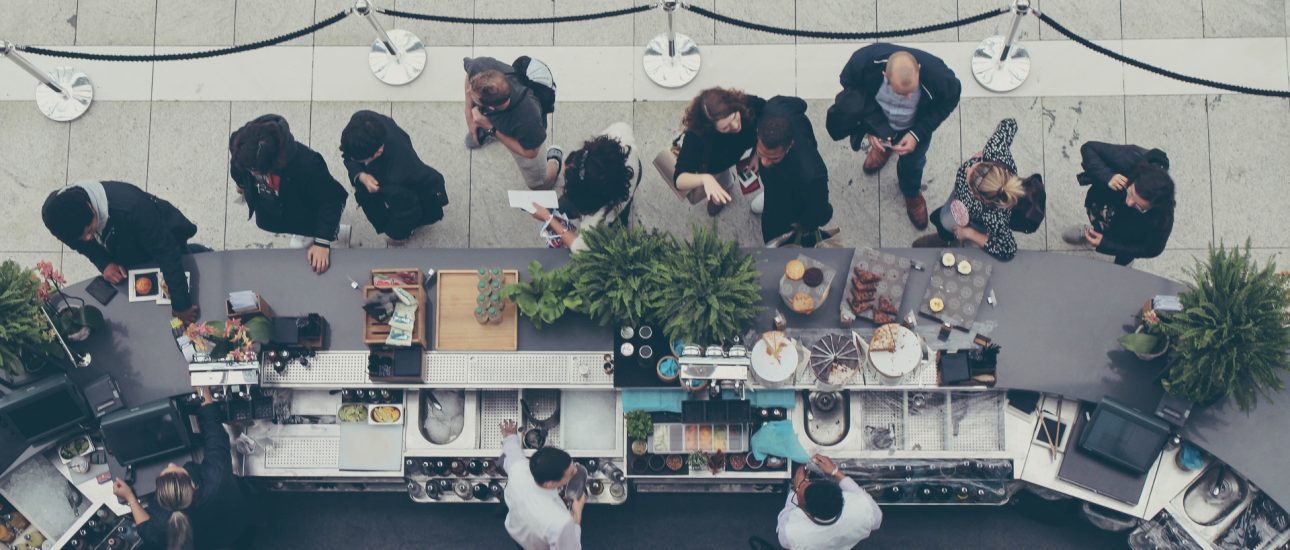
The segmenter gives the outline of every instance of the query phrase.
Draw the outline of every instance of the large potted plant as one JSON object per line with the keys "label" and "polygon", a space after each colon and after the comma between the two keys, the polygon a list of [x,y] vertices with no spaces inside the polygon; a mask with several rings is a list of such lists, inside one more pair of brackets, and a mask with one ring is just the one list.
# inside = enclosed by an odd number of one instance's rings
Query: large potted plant
{"label": "large potted plant", "polygon": [[502,297],[516,304],[518,309],[536,328],[540,329],[557,321],[569,310],[577,310],[582,303],[581,297],[573,295],[572,274],[568,265],[546,272],[536,260],[529,264],[529,281],[523,281],[507,285],[501,292]]}
{"label": "large potted plant", "polygon": [[1184,310],[1161,317],[1161,327],[1171,343],[1168,355],[1170,365],[1162,381],[1165,390],[1175,396],[1201,404],[1213,403],[1225,397],[1233,399],[1241,410],[1248,413],[1257,403],[1260,396],[1267,398],[1284,387],[1280,377],[1290,366],[1290,278],[1276,271],[1274,261],[1262,267],[1251,259],[1248,240],[1244,248],[1210,247],[1206,262],[1198,262],[1187,272],[1192,278],[1188,289],[1178,295]]}
{"label": "large potted plant", "polygon": [[663,320],[664,332],[671,341],[679,340],[704,345],[718,344],[739,334],[753,323],[760,311],[761,294],[760,275],[751,256],[739,248],[735,242],[721,240],[711,228],[696,228],[690,241],[675,247],[657,270],[657,319]]}
{"label": "large potted plant", "polygon": [[643,322],[657,320],[657,298],[663,294],[662,280],[657,276],[660,263],[665,261],[677,245],[670,235],[657,231],[616,225],[598,227],[584,232],[581,236],[589,249],[572,256],[570,263],[574,293],[581,301],[580,310],[602,326],[637,325]]}
{"label": "large potted plant", "polygon": [[57,357],[60,348],[55,330],[42,311],[42,301],[38,294],[41,283],[34,270],[22,268],[13,260],[6,260],[0,267],[0,374],[10,384],[17,384],[30,372],[38,371]]}
{"label": "large potted plant", "polygon": [[105,325],[104,316],[98,308],[87,304],[83,298],[69,296],[62,291],[66,281],[62,274],[49,261],[39,261],[37,265],[37,270],[42,280],[36,294],[42,302],[51,319],[55,322],[60,334],[69,341],[79,342],[88,339],[91,334],[102,329]]}

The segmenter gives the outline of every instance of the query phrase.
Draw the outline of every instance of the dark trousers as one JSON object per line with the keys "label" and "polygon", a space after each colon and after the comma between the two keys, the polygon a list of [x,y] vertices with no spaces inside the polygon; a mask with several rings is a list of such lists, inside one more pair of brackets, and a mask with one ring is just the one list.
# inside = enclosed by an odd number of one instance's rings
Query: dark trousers
{"label": "dark trousers", "polygon": [[[926,159],[932,136],[921,136],[914,150],[907,154],[898,156],[897,161],[897,174],[899,189],[904,197],[911,198],[920,195]],[[896,132],[892,138],[892,143],[897,143],[908,134],[908,130]],[[866,126],[862,125],[859,130],[861,138],[866,134],[877,135],[869,131]]]}
{"label": "dark trousers", "polygon": [[942,225],[941,220],[942,207],[934,209],[929,215],[929,221],[935,229],[940,239],[953,244],[957,240],[952,230],[949,230]]}

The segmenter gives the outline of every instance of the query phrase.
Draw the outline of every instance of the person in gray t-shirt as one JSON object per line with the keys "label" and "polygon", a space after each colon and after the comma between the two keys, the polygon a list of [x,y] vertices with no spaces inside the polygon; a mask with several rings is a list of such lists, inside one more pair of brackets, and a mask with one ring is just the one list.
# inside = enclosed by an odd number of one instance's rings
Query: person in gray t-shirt
{"label": "person in gray t-shirt", "polygon": [[557,145],[548,147],[544,158],[539,160],[538,155],[547,138],[547,118],[536,95],[516,76],[514,67],[490,57],[464,58],[465,79],[465,118],[468,130],[465,140],[467,149],[479,148],[494,139],[504,144],[514,157],[528,187],[532,189],[550,189],[554,187],[560,172],[563,152]]}

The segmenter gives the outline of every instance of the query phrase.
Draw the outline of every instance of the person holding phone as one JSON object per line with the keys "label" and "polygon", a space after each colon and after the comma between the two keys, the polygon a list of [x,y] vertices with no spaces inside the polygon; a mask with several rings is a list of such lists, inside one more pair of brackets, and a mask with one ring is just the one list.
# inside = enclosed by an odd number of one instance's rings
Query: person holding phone
{"label": "person holding phone", "polygon": [[532,215],[537,220],[548,223],[551,232],[560,238],[560,245],[576,253],[586,250],[587,246],[579,236],[579,232],[601,226],[628,225],[635,190],[642,179],[642,166],[637,154],[631,126],[623,121],[611,125],[599,135],[585,142],[581,148],[569,154],[564,163],[564,183],[559,201],[558,210],[569,218],[570,222],[576,222],[577,227],[565,223],[540,204],[534,203]]}
{"label": "person holding phone", "polygon": [[559,146],[549,145],[543,158],[537,158],[543,145],[548,143],[548,116],[550,112],[535,92],[518,73],[515,63],[509,65],[491,57],[483,56],[463,59],[463,65],[466,73],[464,113],[468,131],[464,141],[467,149],[477,149],[492,141],[501,142],[512,155],[529,189],[546,190],[554,188],[561,170],[563,151]]}
{"label": "person holding phone", "polygon": [[503,466],[508,478],[504,493],[504,500],[508,510],[504,524],[507,531],[520,547],[526,550],[577,550],[581,548],[581,524],[586,495],[582,494],[567,507],[561,497],[561,490],[575,475],[577,466],[568,453],[553,447],[542,447],[526,459],[515,421],[505,420],[499,426],[502,437]]}
{"label": "person holding phone", "polygon": [[197,232],[197,227],[172,204],[129,183],[113,181],[81,181],[52,192],[42,206],[42,219],[48,230],[65,245],[89,259],[100,271],[104,279],[115,285],[127,279],[127,267],[156,261],[168,286],[173,315],[185,323],[195,322],[199,311],[191,296],[188,281],[180,260],[181,255],[211,250],[205,246],[187,243]]}
{"label": "person holding phone", "polygon": [[925,229],[928,224],[928,210],[921,189],[926,156],[935,131],[958,106],[962,86],[950,68],[940,59],[924,51],[893,44],[879,43],[861,48],[852,55],[840,75],[842,90],[829,110],[825,126],[833,140],[849,138],[852,149],[858,152],[865,144],[869,149],[862,169],[867,174],[875,174],[883,168],[893,154],[898,155],[897,172],[899,188],[905,199],[907,215],[917,229]]}
{"label": "person holding phone", "polygon": [[1137,258],[1151,258],[1160,255],[1165,248],[1173,227],[1175,204],[1175,185],[1168,173],[1169,159],[1163,151],[1132,145],[1120,145],[1098,142],[1087,142],[1081,146],[1082,167],[1085,171],[1076,176],[1079,185],[1089,187],[1085,202],[1090,225],[1069,227],[1062,233],[1063,240],[1069,244],[1090,247],[1100,253],[1114,256],[1116,265],[1127,265]]}
{"label": "person holding phone", "polygon": [[823,234],[818,230],[832,219],[833,209],[829,201],[828,169],[819,152],[812,126],[806,114],[807,104],[800,98],[788,96],[776,96],[767,101],[764,111],[757,124],[755,154],[751,166],[758,173],[765,190],[753,199],[751,206],[753,213],[761,215],[761,229],[764,242],[769,242],[793,231],[797,232],[801,247],[814,247]]}
{"label": "person holding phone", "polygon": [[691,193],[701,189],[707,200],[707,213],[715,217],[731,200],[736,177],[732,169],[756,143],[757,120],[766,104],[765,99],[734,89],[714,87],[704,90],[692,100],[685,112],[682,124],[684,131],[676,158],[673,174],[673,185],[680,193]]}
{"label": "person holding phone", "polygon": [[[789,550],[819,550],[852,548],[882,526],[883,514],[875,500],[852,479],[841,472],[840,468],[828,457],[817,454],[811,458],[811,466],[799,465],[792,479],[785,505],[778,516],[776,529],[780,546]],[[813,479],[808,476],[808,468],[823,473],[824,479]]]}
{"label": "person holding phone", "polygon": [[149,506],[145,510],[131,487],[121,479],[113,480],[113,493],[128,505],[139,534],[147,548],[163,548],[167,550],[212,550],[245,546],[239,543],[250,527],[252,518],[250,502],[232,468],[230,439],[220,420],[220,408],[213,399],[209,388],[201,387],[197,389],[203,401],[197,412],[198,423],[204,436],[202,462],[188,462],[182,466],[170,463],[156,479],[156,491]]}

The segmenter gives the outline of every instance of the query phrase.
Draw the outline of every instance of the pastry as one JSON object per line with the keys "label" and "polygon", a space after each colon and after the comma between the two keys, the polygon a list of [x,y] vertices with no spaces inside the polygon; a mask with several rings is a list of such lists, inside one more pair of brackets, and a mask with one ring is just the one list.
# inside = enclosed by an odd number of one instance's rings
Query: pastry
{"label": "pastry", "polygon": [[801,280],[806,270],[805,264],[801,260],[793,259],[786,263],[785,270],[785,276],[791,280]]}
{"label": "pastry", "polygon": [[[879,351],[894,352],[896,348],[896,336],[898,333],[899,325],[884,323],[874,332],[870,345],[870,352]],[[875,314],[875,322],[878,322],[878,316],[883,315],[880,311]]]}
{"label": "pastry", "polygon": [[872,301],[876,295],[876,291],[854,291],[851,296],[854,301],[867,302]]}
{"label": "pastry", "polygon": [[872,303],[868,301],[859,301],[853,300],[849,302],[850,304],[850,308],[853,314],[858,315],[872,309]]}
{"label": "pastry", "polygon": [[942,265],[946,267],[950,267],[954,266],[956,259],[953,253],[946,252],[941,256],[941,261]]}
{"label": "pastry", "polygon": [[802,313],[810,313],[815,309],[816,305],[814,298],[806,292],[798,292],[791,297],[790,306],[795,312]]}
{"label": "pastry", "polygon": [[802,277],[803,282],[809,287],[813,288],[818,286],[823,282],[824,274],[822,270],[816,267],[812,267],[807,269],[806,269]]}
{"label": "pastry", "polygon": [[929,302],[929,308],[932,312],[937,313],[944,309],[944,302],[942,298],[938,297],[932,297]]}
{"label": "pastry", "polygon": [[960,274],[965,275],[969,275],[972,271],[972,266],[969,261],[963,260],[958,263],[957,270]]}
{"label": "pastry", "polygon": [[857,278],[863,283],[875,283],[882,280],[882,276],[878,274],[862,269],[857,269]]}
{"label": "pastry", "polygon": [[895,319],[893,316],[880,311],[874,313],[873,318],[873,322],[876,324],[887,324],[894,323]]}
{"label": "pastry", "polygon": [[891,315],[895,315],[898,311],[896,307],[892,303],[886,296],[879,297],[877,308],[878,311]]}
{"label": "pastry", "polygon": [[782,350],[788,345],[789,340],[783,332],[779,331],[768,331],[763,333],[761,338],[766,344],[765,350],[767,355],[773,357],[776,361],[780,361]]}
{"label": "pastry", "polygon": [[857,290],[865,291],[870,290],[876,290],[877,285],[873,283],[868,283],[864,282],[857,278],[853,280],[853,288]]}

